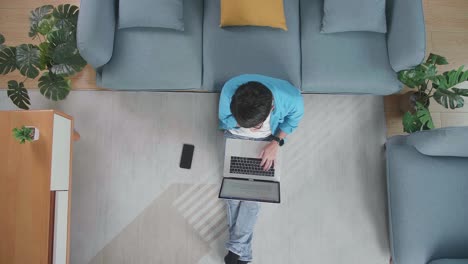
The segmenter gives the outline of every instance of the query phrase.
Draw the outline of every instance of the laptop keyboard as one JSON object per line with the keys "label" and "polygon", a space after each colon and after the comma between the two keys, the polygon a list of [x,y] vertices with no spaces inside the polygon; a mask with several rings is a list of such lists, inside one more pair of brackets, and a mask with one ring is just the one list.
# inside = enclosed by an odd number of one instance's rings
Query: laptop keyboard
{"label": "laptop keyboard", "polygon": [[272,166],[268,171],[264,171],[262,167],[260,166],[261,160],[262,159],[231,156],[230,173],[239,174],[253,175],[262,176],[269,176],[274,177],[274,167],[272,164]]}

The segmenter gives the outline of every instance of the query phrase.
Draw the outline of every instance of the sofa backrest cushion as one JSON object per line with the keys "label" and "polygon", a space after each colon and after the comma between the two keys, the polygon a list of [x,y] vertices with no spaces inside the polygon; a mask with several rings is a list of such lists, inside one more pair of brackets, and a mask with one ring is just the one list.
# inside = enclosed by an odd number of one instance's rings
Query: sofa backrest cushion
{"label": "sofa backrest cushion", "polygon": [[183,0],[119,0],[119,7],[118,28],[120,29],[124,28],[143,27],[153,27],[173,29],[182,31],[184,30],[183,7]]}
{"label": "sofa backrest cushion", "polygon": [[324,16],[322,22],[322,33],[332,33],[354,31],[368,31],[382,33],[386,33],[387,29],[386,24],[386,11],[385,9],[386,5],[385,0],[348,0],[344,1],[340,0],[324,0],[324,11],[323,9]]}
{"label": "sofa backrest cushion", "polygon": [[430,156],[440,156],[463,157],[468,157],[468,127],[449,127],[427,131],[423,131],[411,134],[407,139],[407,143],[413,146],[421,153]]}
{"label": "sofa backrest cushion", "polygon": [[434,260],[428,263],[429,264],[468,264],[468,259],[437,259],[439,260]]}

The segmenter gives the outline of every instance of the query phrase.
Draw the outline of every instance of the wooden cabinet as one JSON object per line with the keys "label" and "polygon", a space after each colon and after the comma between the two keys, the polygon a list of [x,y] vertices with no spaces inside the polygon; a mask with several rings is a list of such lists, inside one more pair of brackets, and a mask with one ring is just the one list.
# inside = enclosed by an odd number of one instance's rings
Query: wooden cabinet
{"label": "wooden cabinet", "polygon": [[[69,236],[71,193],[71,177],[73,137],[73,118],[60,112],[49,110],[42,111],[0,111],[0,263],[17,264],[29,263],[46,264],[52,263],[59,264],[67,264],[69,257]],[[40,135],[37,141],[20,144],[13,138],[12,129],[24,125],[38,128]]]}

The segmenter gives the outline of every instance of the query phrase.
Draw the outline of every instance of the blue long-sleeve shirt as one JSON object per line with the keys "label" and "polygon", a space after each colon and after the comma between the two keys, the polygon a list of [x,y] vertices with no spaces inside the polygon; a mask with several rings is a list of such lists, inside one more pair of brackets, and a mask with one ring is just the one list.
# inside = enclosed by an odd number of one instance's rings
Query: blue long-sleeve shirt
{"label": "blue long-sleeve shirt", "polygon": [[256,74],[245,74],[233,78],[226,82],[222,89],[219,104],[219,129],[232,129],[236,127],[237,123],[230,110],[230,105],[232,97],[239,86],[250,81],[256,81],[261,83],[267,87],[272,92],[274,101],[274,108],[271,114],[270,121],[271,132],[276,135],[281,131],[290,134],[296,129],[304,113],[304,109],[303,98],[299,90],[286,81]]}

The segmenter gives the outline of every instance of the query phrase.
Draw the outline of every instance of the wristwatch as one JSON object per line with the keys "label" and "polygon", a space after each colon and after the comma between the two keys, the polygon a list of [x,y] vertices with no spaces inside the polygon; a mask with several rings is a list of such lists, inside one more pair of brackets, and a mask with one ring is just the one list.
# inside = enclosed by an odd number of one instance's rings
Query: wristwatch
{"label": "wristwatch", "polygon": [[273,140],[277,141],[279,145],[279,146],[283,146],[284,144],[284,139],[280,139],[279,137],[275,136],[273,136]]}

